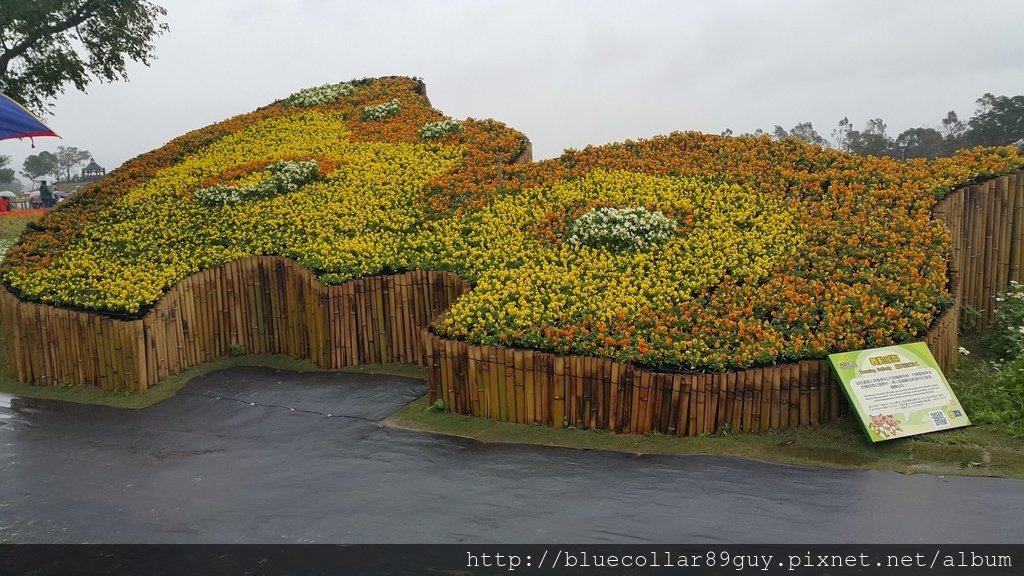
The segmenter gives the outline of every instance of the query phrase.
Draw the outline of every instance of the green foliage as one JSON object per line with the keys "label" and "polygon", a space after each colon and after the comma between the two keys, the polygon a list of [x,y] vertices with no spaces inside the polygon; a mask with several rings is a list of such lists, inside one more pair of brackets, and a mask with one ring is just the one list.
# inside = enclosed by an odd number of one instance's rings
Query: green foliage
{"label": "green foliage", "polygon": [[961,335],[973,333],[977,329],[978,323],[981,317],[981,312],[976,308],[970,305],[965,305],[961,307],[958,330]]}
{"label": "green foliage", "polygon": [[960,371],[956,377],[950,380],[950,384],[971,420],[974,424],[992,424],[1014,437],[1024,438],[1024,356],[1009,363],[1002,363],[981,359],[973,361],[963,360],[964,365],[970,363],[974,365]]}
{"label": "green foliage", "polygon": [[987,337],[987,344],[994,354],[1000,359],[1006,361],[1012,361],[1024,356],[1024,284],[1012,281],[1007,290],[997,296],[997,306],[992,325]]}
{"label": "green foliage", "polygon": [[994,425],[1009,434],[1018,438],[1024,438],[1024,331],[1024,284],[1014,283],[1007,292],[1000,296],[1001,300],[994,322],[985,333],[964,339],[959,368],[950,383],[973,423]]}
{"label": "green foliage", "polygon": [[777,139],[781,139],[789,137],[796,138],[805,142],[826,147],[830,146],[829,141],[816,132],[811,122],[798,123],[789,132],[777,125],[773,132],[773,137]]}
{"label": "green foliage", "polygon": [[[978,108],[973,116],[966,122],[961,120],[955,111],[949,111],[941,123],[941,131],[927,127],[910,128],[901,133],[894,139],[886,135],[886,124],[879,118],[868,121],[863,131],[854,130],[848,118],[843,118],[832,133],[836,148],[861,155],[888,156],[899,159],[922,158],[932,158],[953,155],[957,150],[979,146],[1001,146],[1016,143],[1024,138],[1024,95],[1009,97],[987,93],[977,100]],[[808,141],[815,141],[816,134],[810,128],[810,123],[802,123],[789,132],[777,126],[773,134],[776,138],[795,136]],[[809,130],[806,137],[796,133],[803,127]]]}
{"label": "green foliage", "polygon": [[72,171],[84,164],[91,158],[91,153],[86,150],[81,150],[76,147],[59,146],[55,155],[58,171],[58,177],[63,176],[66,181],[72,181]]}
{"label": "green foliage", "polygon": [[1011,144],[1024,137],[1024,94],[1012,97],[1000,96],[995,96],[990,93],[986,93],[976,101],[979,106],[974,116],[969,120],[967,129],[964,137],[968,146],[994,146]]}
{"label": "green foliage", "polygon": [[243,346],[238,343],[231,343],[228,348],[228,355],[232,357],[236,357],[245,355],[245,351]]}
{"label": "green foliage", "polygon": [[868,121],[863,131],[854,130],[850,122],[845,118],[840,123],[839,128],[833,133],[838,145],[842,150],[863,156],[883,156],[890,155],[894,141],[886,133],[887,126],[881,118],[876,118]]}
{"label": "green foliage", "polygon": [[60,169],[56,155],[48,151],[44,151],[37,155],[31,155],[25,158],[21,173],[22,174],[32,180],[45,176],[52,176],[60,174]]}
{"label": "green foliage", "polygon": [[945,144],[942,134],[933,128],[914,128],[903,131],[894,141],[895,156],[900,159],[919,158],[927,158],[932,159],[943,155],[945,151]]}
{"label": "green foliage", "polygon": [[6,1],[0,4],[0,83],[0,91],[32,110],[42,113],[49,109],[53,101],[69,84],[82,91],[94,80],[109,82],[127,79],[127,61],[137,61],[148,66],[154,51],[154,39],[169,29],[160,19],[167,14],[165,9],[146,0],[49,0],[45,2],[35,1]]}
{"label": "green foliage", "polygon": [[0,155],[0,184],[4,184],[12,182],[14,179],[14,170],[6,167],[10,161],[10,156]]}
{"label": "green foliage", "polygon": [[434,403],[430,404],[426,409],[427,412],[437,411],[440,412],[445,412],[445,402],[441,399],[437,399]]}

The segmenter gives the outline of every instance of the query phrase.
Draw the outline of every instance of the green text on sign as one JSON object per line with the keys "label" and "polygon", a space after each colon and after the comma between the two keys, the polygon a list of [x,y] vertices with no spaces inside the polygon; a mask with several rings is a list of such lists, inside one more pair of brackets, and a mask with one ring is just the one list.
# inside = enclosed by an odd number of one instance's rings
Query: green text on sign
{"label": "green text on sign", "polygon": [[828,359],[860,421],[865,432],[872,443],[941,430],[966,426],[971,424],[928,348],[923,342],[833,354]]}

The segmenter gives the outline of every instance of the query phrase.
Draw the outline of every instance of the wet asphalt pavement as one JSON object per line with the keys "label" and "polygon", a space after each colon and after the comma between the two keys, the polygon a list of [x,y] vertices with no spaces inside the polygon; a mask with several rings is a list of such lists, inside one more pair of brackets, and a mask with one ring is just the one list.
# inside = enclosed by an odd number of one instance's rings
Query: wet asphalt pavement
{"label": "wet asphalt pavement", "polygon": [[1024,543],[1024,481],[805,468],[721,457],[643,456],[531,446],[487,445],[468,440],[382,427],[379,422],[426,391],[422,381],[395,377],[329,373],[292,373],[263,368],[238,368],[202,376],[188,384],[176,397],[148,409],[135,411],[0,396],[0,543],[561,543]]}

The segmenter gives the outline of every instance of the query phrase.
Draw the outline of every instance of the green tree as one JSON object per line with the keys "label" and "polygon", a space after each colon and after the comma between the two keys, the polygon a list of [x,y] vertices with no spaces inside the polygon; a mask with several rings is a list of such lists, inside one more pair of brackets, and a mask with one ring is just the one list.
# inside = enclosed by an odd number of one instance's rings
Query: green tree
{"label": "green tree", "polygon": [[974,116],[968,121],[964,139],[967,145],[1000,146],[1014,143],[1024,137],[1024,96],[1007,97],[1003,96],[994,96],[989,92],[977,100],[978,108]]}
{"label": "green tree", "polygon": [[42,113],[51,108],[52,100],[70,84],[82,92],[94,80],[110,82],[127,79],[126,64],[130,59],[147,65],[154,56],[154,39],[169,28],[160,19],[167,14],[165,9],[145,0],[6,0],[0,3],[0,91],[34,111]]}
{"label": "green tree", "polygon": [[950,110],[942,121],[944,139],[959,139],[966,131],[966,126],[959,118],[955,111]]}
{"label": "green tree", "polygon": [[790,135],[806,142],[822,146],[829,146],[829,142],[815,131],[811,122],[806,122],[802,123],[799,123],[790,130]]}
{"label": "green tree", "polygon": [[863,131],[850,130],[848,148],[850,152],[864,156],[880,156],[893,155],[893,140],[886,135],[886,124],[879,117],[868,121]]}
{"label": "green tree", "polygon": [[90,152],[86,150],[81,150],[75,147],[71,147],[59,146],[55,155],[60,175],[63,176],[65,181],[72,181],[72,170],[86,163],[92,156]]}
{"label": "green tree", "polygon": [[12,183],[14,180],[15,173],[13,169],[7,167],[10,161],[10,156],[0,155],[0,184]]}
{"label": "green tree", "polygon": [[945,153],[945,142],[943,136],[939,131],[932,128],[921,128],[910,128],[897,136],[893,146],[896,157],[901,159],[914,158],[927,158],[931,159],[941,156]]}
{"label": "green tree", "polygon": [[56,155],[48,151],[44,151],[37,155],[31,155],[25,158],[22,169],[21,174],[32,180],[35,180],[44,176],[51,175],[60,175],[60,170]]}
{"label": "green tree", "polygon": [[839,121],[837,128],[832,131],[832,135],[835,147],[842,151],[849,151],[853,133],[852,124],[846,116],[843,119]]}
{"label": "green tree", "polygon": [[804,122],[798,124],[788,131],[777,124],[774,129],[772,135],[776,139],[783,139],[789,137],[796,138],[812,144],[816,144],[822,146],[830,146],[830,142],[816,132],[811,122]]}
{"label": "green tree", "polygon": [[22,192],[24,187],[22,182],[17,179],[13,179],[12,181],[4,183],[0,183],[0,191],[6,190],[19,194]]}

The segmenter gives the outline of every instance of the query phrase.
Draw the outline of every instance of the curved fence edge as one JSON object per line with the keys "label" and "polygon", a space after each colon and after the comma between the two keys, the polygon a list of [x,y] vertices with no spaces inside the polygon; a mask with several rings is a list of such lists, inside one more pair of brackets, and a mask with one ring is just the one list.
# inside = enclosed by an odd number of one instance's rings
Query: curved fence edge
{"label": "curved fence edge", "polygon": [[96,314],[22,301],[5,289],[0,289],[0,319],[6,337],[2,349],[17,380],[37,385],[88,384],[107,390],[143,391],[172,374],[230,353],[285,354],[309,360],[326,369],[373,363],[423,363],[420,330],[449,307],[457,297],[469,290],[469,284],[451,272],[421,271],[363,278],[325,287],[309,270],[288,258],[258,255],[199,272],[176,283],[143,318],[125,321]]}
{"label": "curved fence edge", "polygon": [[[845,410],[845,401],[823,360],[807,360],[774,366],[709,374],[667,374],[599,358],[553,355],[538,351],[474,345],[436,337],[427,327],[471,286],[452,272],[422,271],[363,278],[332,286],[322,285],[310,271],[288,258],[259,255],[200,272],[176,283],[143,319],[121,320],[21,300],[0,288],[0,322],[5,327],[1,350],[17,380],[39,385],[86,384],[109,390],[142,391],[174,373],[232,352],[286,354],[310,360],[327,369],[370,363],[426,363],[431,402],[443,400],[448,410],[511,422],[604,429],[633,433],[657,432],[686,436],[734,430],[754,431],[815,424],[833,419]],[[962,311],[969,311],[980,329],[990,323],[997,296],[1011,280],[1024,281],[1024,220],[1024,171],[959,189],[935,204],[931,214],[950,229],[949,278],[955,305],[937,318],[924,338],[944,371],[955,368],[959,348],[957,332]]]}

